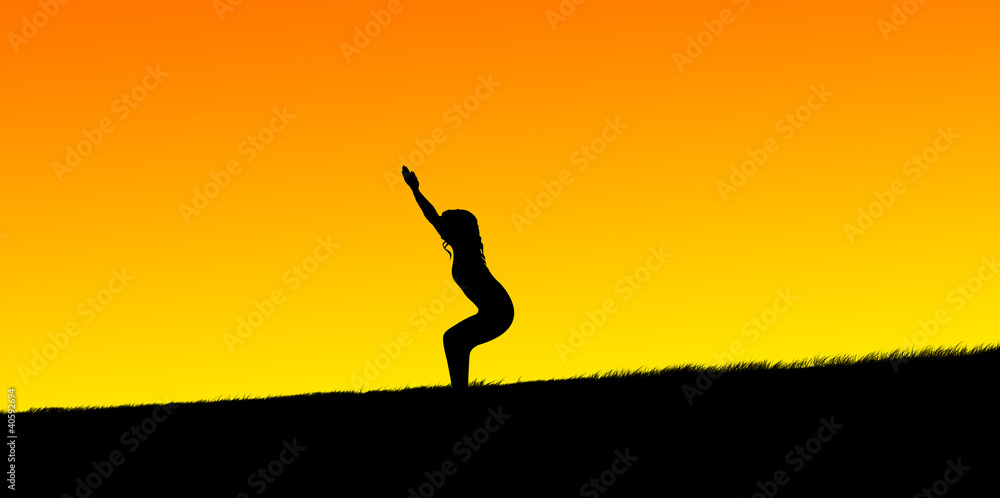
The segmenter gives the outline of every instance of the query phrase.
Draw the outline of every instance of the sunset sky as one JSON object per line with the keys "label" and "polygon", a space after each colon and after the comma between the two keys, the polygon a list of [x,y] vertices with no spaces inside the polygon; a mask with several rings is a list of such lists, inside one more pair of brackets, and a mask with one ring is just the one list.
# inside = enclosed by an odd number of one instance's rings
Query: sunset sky
{"label": "sunset sky", "polygon": [[517,316],[508,332],[472,353],[470,378],[492,382],[559,378],[618,370],[737,360],[790,360],[921,346],[997,343],[1000,302],[997,171],[1000,58],[997,3],[881,0],[822,3],[785,0],[414,2],[408,0],[340,2],[163,2],[7,0],[0,16],[8,46],[1,50],[4,161],[0,174],[0,307],[6,385],[18,389],[19,408],[140,403],[448,384],[441,335],[477,308],[454,293],[449,258],[398,173],[404,163],[418,174],[422,191],[438,210],[466,208],[478,218],[488,266],[513,298]]}

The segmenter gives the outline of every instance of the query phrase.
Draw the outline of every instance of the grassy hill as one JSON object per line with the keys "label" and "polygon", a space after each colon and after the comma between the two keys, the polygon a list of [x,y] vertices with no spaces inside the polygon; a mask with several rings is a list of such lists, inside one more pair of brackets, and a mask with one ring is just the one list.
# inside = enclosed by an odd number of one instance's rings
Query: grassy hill
{"label": "grassy hill", "polygon": [[371,496],[375,497],[504,496],[727,496],[736,497],[835,496],[916,496],[926,488],[930,496],[995,496],[1000,482],[1000,443],[997,381],[1000,377],[1000,349],[993,346],[971,350],[936,350],[908,356],[897,354],[789,365],[741,364],[724,369],[688,367],[551,381],[477,386],[461,397],[442,387],[356,393],[326,393],[272,398],[84,409],[42,409],[18,414],[18,491],[25,496],[77,497],[136,496]]}

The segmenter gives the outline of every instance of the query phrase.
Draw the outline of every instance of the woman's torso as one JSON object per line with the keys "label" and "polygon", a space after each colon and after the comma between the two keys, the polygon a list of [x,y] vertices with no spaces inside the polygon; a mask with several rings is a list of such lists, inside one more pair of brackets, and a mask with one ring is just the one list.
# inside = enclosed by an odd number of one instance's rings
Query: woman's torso
{"label": "woman's torso", "polygon": [[507,292],[491,273],[482,259],[478,250],[473,252],[467,248],[457,248],[453,246],[454,254],[452,273],[455,282],[461,287],[468,298],[483,312],[490,313],[513,314],[513,305]]}

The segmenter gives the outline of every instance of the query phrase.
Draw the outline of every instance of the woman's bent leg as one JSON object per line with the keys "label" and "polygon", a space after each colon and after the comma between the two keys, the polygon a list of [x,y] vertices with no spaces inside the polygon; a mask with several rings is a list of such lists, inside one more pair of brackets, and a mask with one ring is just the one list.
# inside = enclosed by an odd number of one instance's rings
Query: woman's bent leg
{"label": "woman's bent leg", "polygon": [[476,345],[473,340],[477,331],[483,329],[482,318],[477,314],[463,320],[446,331],[443,339],[452,387],[457,390],[463,390],[468,386],[469,361],[472,348]]}
{"label": "woman's bent leg", "polygon": [[449,329],[444,335],[444,346],[448,364],[452,387],[459,390],[467,388],[468,384],[470,355],[473,348],[498,337],[509,328],[512,320],[505,317],[496,317],[479,313],[467,318]]}

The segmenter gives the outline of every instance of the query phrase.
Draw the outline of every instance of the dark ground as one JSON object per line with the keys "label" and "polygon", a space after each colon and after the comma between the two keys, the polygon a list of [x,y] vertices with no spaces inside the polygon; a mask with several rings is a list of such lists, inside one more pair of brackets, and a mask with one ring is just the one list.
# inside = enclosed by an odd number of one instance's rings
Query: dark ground
{"label": "dark ground", "polygon": [[914,497],[926,487],[930,496],[999,496],[1000,446],[997,381],[1000,377],[1000,349],[926,353],[902,363],[884,357],[808,368],[766,368],[758,364],[711,372],[715,380],[693,367],[606,377],[474,387],[464,398],[440,387],[364,393],[329,393],[285,397],[92,409],[45,409],[18,414],[17,494],[34,497],[179,496],[370,496],[374,497],[445,496],[681,496],[730,497],[843,496]]}

